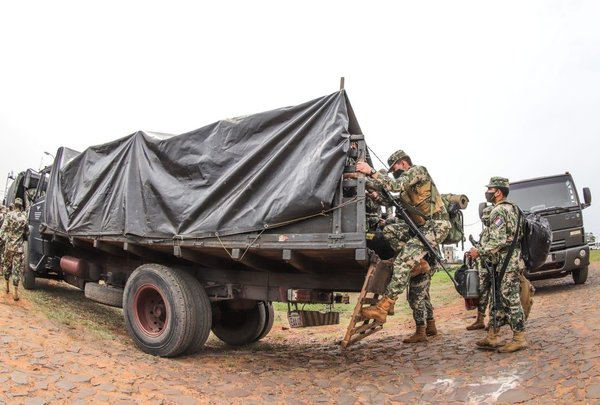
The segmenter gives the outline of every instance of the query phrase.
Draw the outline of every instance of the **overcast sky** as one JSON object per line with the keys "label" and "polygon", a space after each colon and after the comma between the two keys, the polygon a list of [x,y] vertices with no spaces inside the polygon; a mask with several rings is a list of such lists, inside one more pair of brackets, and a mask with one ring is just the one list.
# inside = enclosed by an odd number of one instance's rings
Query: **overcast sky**
{"label": "overcast sky", "polygon": [[179,134],[218,120],[296,104],[338,91],[340,75],[346,77],[346,89],[369,145],[384,160],[399,147],[429,169],[441,192],[466,193],[472,201],[466,213],[467,233],[479,234],[477,208],[490,176],[500,175],[517,180],[571,171],[578,188],[590,187],[597,202],[585,211],[586,230],[600,236],[600,193],[598,141],[600,126],[600,1],[395,1],[365,2],[343,1],[225,1],[201,2],[112,1],[92,2],[56,1],[0,2],[0,164],[1,194],[8,172],[40,167],[52,161],[44,152],[54,153],[60,145],[80,150],[142,130]]}

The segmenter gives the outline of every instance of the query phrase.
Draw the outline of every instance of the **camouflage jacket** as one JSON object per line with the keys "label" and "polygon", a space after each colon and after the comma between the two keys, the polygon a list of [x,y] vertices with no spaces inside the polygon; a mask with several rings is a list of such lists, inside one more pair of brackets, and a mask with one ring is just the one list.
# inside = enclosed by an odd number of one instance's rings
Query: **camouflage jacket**
{"label": "camouflage jacket", "polygon": [[[503,263],[515,236],[517,230],[518,210],[511,202],[504,200],[495,204],[490,214],[489,225],[482,234],[479,251],[480,255],[495,265]],[[520,261],[520,245],[517,240],[511,259],[517,258]],[[521,230],[518,236],[519,240],[521,236]]]}
{"label": "camouflage jacket", "polygon": [[0,234],[5,244],[5,249],[12,252],[22,252],[23,250],[22,244],[27,224],[27,217],[25,212],[16,210],[7,213],[0,230]]}
{"label": "camouflage jacket", "polygon": [[[380,176],[372,181],[379,184],[390,192],[400,193],[400,200],[404,203],[416,208],[424,214],[428,216],[434,213],[442,213],[447,220],[447,213],[442,201],[439,193],[430,175],[424,166],[413,165],[397,179],[393,179],[388,176]],[[413,220],[417,219],[411,215]],[[418,225],[420,221],[415,221]]]}

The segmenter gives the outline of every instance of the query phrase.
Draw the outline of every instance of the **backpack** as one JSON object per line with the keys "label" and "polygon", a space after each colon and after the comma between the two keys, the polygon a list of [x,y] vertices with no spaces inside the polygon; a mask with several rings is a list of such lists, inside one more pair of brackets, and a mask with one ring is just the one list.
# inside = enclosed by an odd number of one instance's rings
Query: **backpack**
{"label": "backpack", "polygon": [[526,216],[521,209],[513,202],[506,200],[502,202],[511,205],[518,210],[518,221],[522,221],[519,232],[521,235],[520,245],[521,251],[521,256],[525,263],[526,269],[532,270],[537,268],[544,264],[549,253],[552,240],[552,231],[548,220],[545,218],[535,213],[528,213]]}
{"label": "backpack", "polygon": [[[549,253],[552,240],[552,231],[548,220],[535,213],[530,213],[524,216],[522,237],[521,242],[521,252],[526,268],[530,270],[535,269],[544,264]],[[523,213],[519,210],[521,217]]]}
{"label": "backpack", "polygon": [[451,225],[449,232],[442,244],[456,244],[464,242],[464,220],[462,210],[467,207],[469,200],[465,195],[447,194],[441,194],[441,197],[449,216],[449,221]]}

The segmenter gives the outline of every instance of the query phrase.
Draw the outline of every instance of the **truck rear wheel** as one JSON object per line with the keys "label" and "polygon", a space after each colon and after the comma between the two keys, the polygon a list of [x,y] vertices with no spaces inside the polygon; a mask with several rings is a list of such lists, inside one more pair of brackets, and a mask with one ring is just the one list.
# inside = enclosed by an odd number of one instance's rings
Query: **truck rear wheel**
{"label": "truck rear wheel", "polygon": [[265,337],[269,333],[272,328],[274,321],[275,314],[274,313],[274,309],[272,303],[267,301],[263,301],[262,303],[265,309],[265,321],[264,326],[261,332],[255,340],[256,341],[260,340]]}
{"label": "truck rear wheel", "polygon": [[146,264],[137,268],[128,279],[124,290],[123,305],[125,324],[129,334],[140,349],[147,353],[163,357],[174,357],[188,349],[197,330],[198,309],[195,305],[192,290],[187,283],[188,279],[183,275],[183,271],[156,264]]}
{"label": "truck rear wheel", "polygon": [[585,266],[578,269],[572,271],[572,276],[575,284],[582,284],[586,282],[588,275],[588,266]]}
{"label": "truck rear wheel", "polygon": [[217,302],[213,306],[212,332],[222,341],[233,346],[241,346],[256,341],[265,329],[266,319],[266,314],[265,305],[260,301],[239,299]]}
{"label": "truck rear wheel", "polygon": [[84,288],[84,293],[85,297],[94,301],[107,305],[119,308],[123,308],[123,289],[110,286],[106,285],[101,285],[97,283],[93,282],[86,282]]}
{"label": "truck rear wheel", "polygon": [[22,274],[22,284],[25,290],[31,290],[35,289],[35,282],[36,276],[34,272],[30,266],[29,257],[28,242],[24,240],[23,245],[23,251]]}
{"label": "truck rear wheel", "polygon": [[194,302],[193,306],[197,308],[196,313],[195,329],[192,333],[192,338],[189,346],[185,351],[186,354],[193,354],[201,350],[204,346],[210,334],[212,322],[212,313],[211,304],[207,294],[200,282],[192,275],[186,272],[182,272],[181,274],[190,290]]}

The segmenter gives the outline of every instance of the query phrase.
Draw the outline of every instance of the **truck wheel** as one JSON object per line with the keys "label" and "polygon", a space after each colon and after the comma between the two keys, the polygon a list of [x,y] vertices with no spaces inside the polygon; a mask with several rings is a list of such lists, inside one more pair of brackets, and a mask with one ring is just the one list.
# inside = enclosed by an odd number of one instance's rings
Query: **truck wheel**
{"label": "truck wheel", "polygon": [[588,275],[588,266],[586,266],[572,271],[572,276],[575,284],[582,284],[586,282]]}
{"label": "truck wheel", "polygon": [[94,301],[107,305],[119,308],[123,308],[123,289],[110,286],[106,285],[101,285],[97,283],[93,282],[87,282],[84,287],[84,293],[85,297]]}
{"label": "truck wheel", "polygon": [[127,330],[136,345],[144,352],[163,357],[173,357],[178,355],[189,348],[197,328],[197,308],[183,271],[156,264],[146,264],[137,268],[128,279],[124,289],[123,304],[124,319]]}
{"label": "truck wheel", "polygon": [[35,282],[36,276],[35,272],[31,269],[29,261],[28,242],[24,240],[23,245],[23,252],[22,275],[22,284],[25,290],[31,290],[35,289]]}
{"label": "truck wheel", "polygon": [[185,351],[186,354],[193,354],[201,350],[204,346],[210,334],[212,322],[212,313],[211,304],[207,294],[200,282],[192,275],[186,272],[182,272],[181,274],[190,289],[194,303],[193,306],[197,308],[196,315],[197,316],[195,324],[196,328],[192,335],[190,345]]}
{"label": "truck wheel", "polygon": [[260,302],[265,308],[265,323],[263,328],[261,332],[255,340],[256,341],[260,340],[265,337],[269,333],[272,328],[275,316],[273,307],[272,303],[267,301]]}
{"label": "truck wheel", "polygon": [[266,315],[265,307],[261,301],[238,299],[223,301],[214,304],[213,309],[212,331],[219,339],[228,344],[234,346],[241,346],[256,341],[265,328]]}

